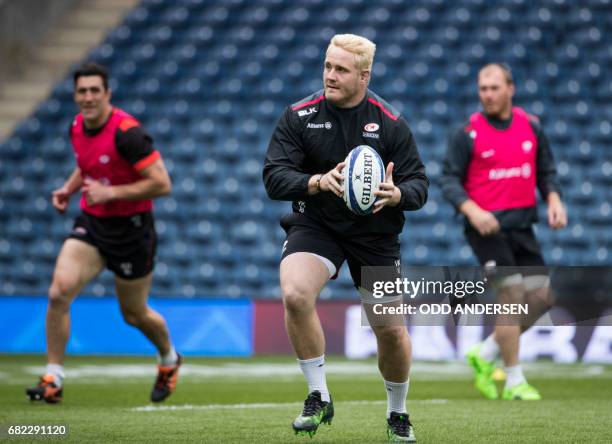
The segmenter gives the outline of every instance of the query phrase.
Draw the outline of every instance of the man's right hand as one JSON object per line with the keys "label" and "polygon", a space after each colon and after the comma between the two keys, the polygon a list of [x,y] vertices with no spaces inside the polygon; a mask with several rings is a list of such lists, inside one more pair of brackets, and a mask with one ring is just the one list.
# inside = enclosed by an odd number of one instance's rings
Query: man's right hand
{"label": "man's right hand", "polygon": [[343,181],[343,176],[342,171],[345,166],[345,161],[337,164],[334,168],[322,176],[319,183],[320,189],[322,191],[330,191],[337,195],[338,197],[342,198],[344,192]]}
{"label": "man's right hand", "polygon": [[487,236],[492,235],[496,233],[500,230],[500,226],[498,221],[496,217],[491,212],[481,209],[477,209],[479,210],[474,210],[468,215],[468,219],[471,225],[478,231],[481,236]]}
{"label": "man's right hand", "polygon": [[52,204],[55,209],[62,215],[67,209],[71,194],[65,186],[60,188],[53,191],[52,194]]}
{"label": "man's right hand", "polygon": [[465,215],[469,222],[478,232],[482,236],[488,236],[497,233],[500,229],[499,223],[495,216],[490,212],[480,207],[477,203],[470,199],[468,199],[461,204],[458,208],[461,213]]}

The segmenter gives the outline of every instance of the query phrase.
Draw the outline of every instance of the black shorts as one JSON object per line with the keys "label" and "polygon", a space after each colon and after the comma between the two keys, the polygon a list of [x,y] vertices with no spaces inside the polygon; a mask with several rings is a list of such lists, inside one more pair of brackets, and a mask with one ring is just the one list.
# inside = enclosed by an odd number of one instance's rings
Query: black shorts
{"label": "black shorts", "polygon": [[147,212],[125,217],[98,217],[82,212],[75,220],[73,228],[69,238],[78,239],[96,247],[106,262],[106,267],[118,276],[125,279],[135,279],[148,275],[153,269],[157,243],[157,239],[152,212]]}
{"label": "black shorts", "polygon": [[355,288],[361,288],[361,268],[365,266],[376,267],[382,267],[380,280],[394,280],[401,276],[401,264],[400,243],[397,235],[376,233],[352,237],[348,234],[342,237],[300,213],[291,213],[284,216],[281,220],[281,225],[287,234],[281,260],[293,253],[302,252],[312,253],[326,258],[332,262],[336,268],[336,275],[331,278],[336,279],[337,274],[346,259]]}
{"label": "black shorts", "polygon": [[533,274],[541,274],[545,263],[541,254],[539,245],[531,228],[517,229],[504,229],[495,234],[488,236],[481,236],[472,226],[466,226],[465,231],[466,238],[481,265],[488,267],[504,267],[504,274],[519,273],[526,275]]}

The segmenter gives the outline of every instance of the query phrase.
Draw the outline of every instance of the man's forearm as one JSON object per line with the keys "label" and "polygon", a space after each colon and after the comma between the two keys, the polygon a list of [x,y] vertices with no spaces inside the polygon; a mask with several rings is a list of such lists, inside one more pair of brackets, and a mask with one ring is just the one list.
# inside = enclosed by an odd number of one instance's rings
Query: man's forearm
{"label": "man's forearm", "polygon": [[561,203],[561,199],[560,194],[554,191],[550,191],[552,192],[549,192],[546,199],[548,204]]}
{"label": "man's forearm", "polygon": [[311,188],[310,183],[313,177],[308,174],[295,171],[287,167],[274,167],[268,166],[264,168],[264,184],[268,195],[271,199],[278,200],[292,200],[303,199],[309,192]]}
{"label": "man's forearm", "polygon": [[412,211],[417,210],[423,207],[427,200],[429,183],[426,176],[422,175],[396,185],[400,192],[400,198],[397,206],[403,211]]}
{"label": "man's forearm", "polygon": [[76,167],[75,169],[67,180],[64,184],[64,188],[66,188],[69,194],[73,194],[78,191],[81,187],[83,182],[80,169]]}
{"label": "man's forearm", "polygon": [[316,174],[312,176],[311,176],[309,180],[308,181],[308,194],[311,195],[317,194],[321,191],[320,188],[320,181],[323,175],[324,174]]}
{"label": "man's forearm", "polygon": [[149,178],[146,178],[130,184],[112,186],[113,200],[122,200],[133,201],[150,199],[166,195],[170,193],[170,187],[163,183]]}
{"label": "man's forearm", "polygon": [[458,211],[468,218],[475,213],[482,210],[482,208],[475,202],[471,199],[467,199],[462,203],[458,206]]}

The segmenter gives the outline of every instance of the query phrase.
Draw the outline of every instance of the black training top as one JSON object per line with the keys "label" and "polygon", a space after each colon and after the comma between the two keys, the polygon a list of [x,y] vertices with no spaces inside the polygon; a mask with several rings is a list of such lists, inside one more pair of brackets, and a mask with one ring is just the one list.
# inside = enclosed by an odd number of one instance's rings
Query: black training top
{"label": "black training top", "polygon": [[[268,195],[275,200],[293,200],[293,211],[298,212],[344,236],[365,233],[401,233],[404,222],[403,211],[420,209],[426,203],[429,183],[413,137],[407,123],[399,112],[369,89],[362,103],[350,109],[338,108],[326,100],[322,90],[288,107],[280,118],[270,141],[263,169],[263,178]],[[326,173],[344,160],[348,153],[358,145],[367,145],[377,151],[386,167],[389,162],[394,162],[393,181],[401,191],[401,201],[397,207],[385,207],[378,214],[359,216],[349,210],[342,199],[331,192],[321,192],[315,195],[308,195],[308,180],[312,175]]]}

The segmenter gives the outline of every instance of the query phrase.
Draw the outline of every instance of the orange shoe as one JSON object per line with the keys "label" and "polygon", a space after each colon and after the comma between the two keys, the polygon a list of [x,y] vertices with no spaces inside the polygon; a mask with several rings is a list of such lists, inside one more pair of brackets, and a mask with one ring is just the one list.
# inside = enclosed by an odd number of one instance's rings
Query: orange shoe
{"label": "orange shoe", "polygon": [[158,371],[157,378],[151,393],[151,402],[159,402],[163,401],[175,390],[178,378],[179,369],[182,364],[182,356],[177,353],[178,357],[176,364],[172,366],[164,366],[158,365]]}
{"label": "orange shoe", "polygon": [[58,387],[55,382],[55,376],[48,374],[40,378],[39,384],[35,387],[26,389],[26,393],[30,398],[31,401],[40,401],[44,400],[48,403],[59,403],[62,399],[63,395],[63,391],[62,387]]}

